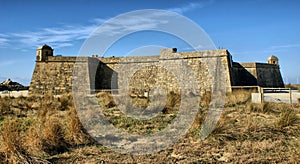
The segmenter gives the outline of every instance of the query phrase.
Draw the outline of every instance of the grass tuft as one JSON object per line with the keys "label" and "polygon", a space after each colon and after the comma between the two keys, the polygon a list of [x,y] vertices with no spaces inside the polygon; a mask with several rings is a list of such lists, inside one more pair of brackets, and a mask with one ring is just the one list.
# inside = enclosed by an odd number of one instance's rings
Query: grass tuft
{"label": "grass tuft", "polygon": [[106,92],[100,92],[96,94],[96,97],[100,100],[102,101],[99,102],[101,107],[111,108],[116,106],[116,104],[112,95],[110,94],[112,93]]}
{"label": "grass tuft", "polygon": [[12,114],[11,106],[12,104],[11,99],[7,97],[6,97],[1,98],[0,96],[0,116],[3,115]]}
{"label": "grass tuft", "polygon": [[225,105],[228,106],[234,106],[244,104],[250,101],[251,97],[251,91],[243,90],[235,90],[237,91],[233,91],[233,92],[228,94],[226,98],[226,102]]}
{"label": "grass tuft", "polygon": [[2,136],[0,144],[1,145],[0,149],[4,156],[4,161],[10,163],[21,163],[28,162],[29,164],[29,158],[22,147],[22,143],[21,140],[22,136],[20,136],[20,133],[19,124],[17,120],[17,119],[7,119],[3,122],[1,136]]}
{"label": "grass tuft", "polygon": [[276,125],[277,125],[277,127],[281,129],[294,124],[298,121],[297,112],[297,111],[292,108],[285,108],[287,109],[283,109],[280,115]]}
{"label": "grass tuft", "polygon": [[167,96],[167,101],[165,106],[163,110],[162,109],[163,114],[171,113],[175,113],[173,112],[176,111],[178,105],[180,105],[181,97],[181,95],[177,93],[173,92],[170,92]]}

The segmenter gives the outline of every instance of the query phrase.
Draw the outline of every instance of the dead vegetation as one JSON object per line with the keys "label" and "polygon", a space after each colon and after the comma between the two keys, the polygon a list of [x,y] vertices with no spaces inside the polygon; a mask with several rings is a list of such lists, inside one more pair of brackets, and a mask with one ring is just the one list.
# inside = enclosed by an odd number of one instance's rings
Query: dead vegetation
{"label": "dead vegetation", "polygon": [[[47,163],[49,162],[41,157],[54,155],[62,153],[77,145],[87,145],[93,143],[93,141],[84,131],[76,114],[76,111],[73,106],[71,96],[63,96],[59,98],[53,98],[55,97],[36,98],[29,97],[27,98],[22,97],[13,99],[1,99],[1,107],[3,111],[1,114],[1,133],[0,140],[1,148],[0,146],[1,161],[9,163]],[[21,116],[19,112],[23,113]]]}
{"label": "dead vegetation", "polygon": [[[81,163],[85,162],[92,163],[99,163],[103,162],[112,163],[165,163],[248,163],[277,163],[281,162],[294,163],[300,162],[300,123],[299,119],[300,105],[266,103],[260,104],[253,104],[249,102],[250,92],[240,91],[227,96],[225,107],[222,112],[221,117],[211,135],[203,141],[199,140],[199,133],[209,107],[210,93],[203,95],[198,113],[195,120],[188,133],[173,146],[161,151],[152,154],[135,156],[113,152],[97,143],[86,133],[79,120],[71,96],[67,95],[57,98],[49,96],[41,97],[0,98],[0,161],[7,163]],[[111,123],[118,128],[134,134],[149,134],[154,133],[166,127],[176,116],[181,99],[179,94],[168,93],[167,102],[156,117],[145,120],[139,120],[128,117],[118,109],[114,99],[109,93],[98,93],[97,97],[102,111]],[[133,106],[145,108],[150,104],[147,99],[133,99]]]}

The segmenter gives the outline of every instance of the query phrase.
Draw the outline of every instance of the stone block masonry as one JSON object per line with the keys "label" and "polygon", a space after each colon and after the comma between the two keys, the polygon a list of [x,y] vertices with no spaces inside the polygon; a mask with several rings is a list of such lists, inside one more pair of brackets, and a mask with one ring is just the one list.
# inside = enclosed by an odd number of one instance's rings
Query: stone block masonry
{"label": "stone block masonry", "polygon": [[[141,94],[158,86],[162,88],[167,92],[178,92],[183,88],[187,88],[195,78],[197,86],[197,91],[190,91],[200,94],[211,91],[213,84],[218,80],[222,80],[227,92],[231,92],[231,86],[258,85],[266,87],[282,87],[283,83],[279,68],[278,61],[272,62],[277,64],[255,63],[238,63],[232,62],[230,53],[226,50],[210,50],[198,52],[179,52],[175,49],[162,49],[159,56],[118,57],[103,58],[95,57],[79,57],[53,56],[53,49],[49,46],[45,45],[37,49],[37,59],[29,90],[29,94],[34,95],[43,95],[47,94],[56,95],[60,95],[72,92],[72,79],[77,78],[82,78],[80,81],[76,80],[82,86],[86,88],[92,92],[96,90],[118,89],[126,87],[128,94]],[[74,77],[73,71],[81,72],[81,74],[90,75],[85,77]],[[220,69],[217,71],[213,69],[217,66],[212,61],[218,61]],[[188,85],[183,86],[179,84]]]}
{"label": "stone block masonry", "polygon": [[[79,60],[75,58],[77,57],[63,57],[59,56],[57,57],[53,56],[49,56],[47,60],[48,61],[36,61],[36,64],[32,78],[29,90],[29,94],[42,95],[50,94],[53,95],[59,95],[71,92],[72,90],[72,77],[76,60]],[[88,66],[88,58],[84,57],[82,59],[82,65]]]}
{"label": "stone block masonry", "polygon": [[259,63],[235,63],[234,61],[232,69],[231,67],[232,73],[232,85],[237,86],[249,86],[272,87],[276,88],[277,87],[281,88],[285,86],[284,85],[280,71],[280,70],[279,66],[275,64]]}

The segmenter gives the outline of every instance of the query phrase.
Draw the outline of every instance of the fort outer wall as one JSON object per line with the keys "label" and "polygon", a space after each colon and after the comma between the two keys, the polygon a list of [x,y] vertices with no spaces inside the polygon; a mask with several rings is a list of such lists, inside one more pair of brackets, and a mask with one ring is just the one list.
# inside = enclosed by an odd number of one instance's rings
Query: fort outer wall
{"label": "fort outer wall", "polygon": [[279,65],[274,64],[260,63],[239,63],[233,62],[233,65],[231,69],[232,73],[232,85],[235,86],[259,86],[261,87],[282,88],[284,87],[284,83],[281,75]]}
{"label": "fort outer wall", "polygon": [[[230,69],[230,53],[226,50],[210,50],[198,52],[177,52],[173,49],[165,49],[160,51],[160,56],[152,56],[144,57],[146,56],[118,58],[99,58],[103,64],[118,73],[118,85],[121,89],[124,86],[129,86],[128,89],[130,93],[137,94],[142,94],[146,91],[150,91],[153,88],[158,86],[162,88],[167,92],[172,92],[170,91],[179,92],[181,88],[189,92],[193,92],[197,94],[202,94],[211,90],[213,82],[215,79],[213,72],[208,72],[212,69],[215,69],[217,59],[220,60],[220,79],[225,86],[227,92],[231,92]],[[197,91],[189,91],[191,85],[194,85],[191,79],[195,79]],[[110,86],[107,84],[103,83],[99,86]],[[103,77],[109,77],[109,75],[103,75]],[[101,88],[105,90],[110,88]],[[187,85],[185,87],[181,84]],[[124,72],[124,75],[120,74]],[[125,79],[129,77],[131,79]],[[107,79],[105,78],[100,78],[101,79]],[[128,84],[121,84],[126,83]]]}
{"label": "fort outer wall", "polygon": [[[98,60],[93,58],[87,57],[74,57],[52,56],[48,56],[45,61],[36,61],[36,63],[32,78],[29,89],[29,95],[60,95],[72,92],[72,81],[74,77],[73,74],[74,69],[77,67],[80,68],[78,71],[82,71],[78,74],[89,75],[91,67],[98,63]],[[80,78],[80,84],[88,88],[92,88],[96,85],[90,80],[92,78],[88,76],[78,77],[76,78]],[[76,67],[75,66],[76,62]]]}
{"label": "fort outer wall", "polygon": [[[118,57],[103,58],[93,57],[76,57],[48,56],[42,62],[37,60],[29,90],[29,94],[44,95],[46,94],[59,95],[72,92],[72,80],[77,78],[76,83],[91,92],[99,90],[122,89],[126,88],[121,92],[131,94],[140,95],[156,87],[160,87],[166,92],[178,92],[182,89],[197,94],[202,94],[211,91],[213,85],[219,82],[227,92],[232,92],[232,86],[250,86],[273,87],[284,87],[278,64],[250,63],[240,63],[232,62],[230,53],[226,50],[211,50],[196,52],[177,52],[176,49],[165,49],[161,51],[159,56]],[[73,73],[76,69],[83,77],[74,77]],[[194,78],[196,82],[196,90],[189,90],[194,83],[192,83]],[[218,62],[219,69],[215,70]]]}
{"label": "fort outer wall", "polygon": [[[220,60],[220,67],[219,72],[222,77],[218,80],[223,80],[227,91],[231,92],[230,55],[227,50],[214,50],[198,52],[182,52],[178,53],[173,50],[175,49],[166,49],[161,51],[160,56],[138,57],[115,58],[75,57],[49,56],[46,61],[37,61],[32,78],[29,91],[29,94],[45,95],[46,94],[59,95],[72,92],[72,78],[79,78],[77,77],[73,77],[73,72],[75,68],[75,62],[80,61],[76,65],[85,69],[78,69],[89,76],[80,79],[81,83],[91,90],[91,91],[101,89],[118,89],[119,86],[125,86],[122,83],[126,82],[130,93],[139,94],[156,86],[160,86],[168,92],[173,91],[177,92],[182,88],[188,88],[188,86],[181,86],[183,80],[185,85],[190,85],[191,78],[196,78],[197,90],[191,92],[202,93],[210,91],[214,80],[214,75],[209,75],[209,70],[215,67],[215,65],[209,64],[213,60]],[[188,69],[182,70],[184,65],[188,65]],[[124,76],[119,73],[123,72],[129,75]],[[126,71],[117,71],[125,67]],[[129,77],[131,79],[125,79]]]}

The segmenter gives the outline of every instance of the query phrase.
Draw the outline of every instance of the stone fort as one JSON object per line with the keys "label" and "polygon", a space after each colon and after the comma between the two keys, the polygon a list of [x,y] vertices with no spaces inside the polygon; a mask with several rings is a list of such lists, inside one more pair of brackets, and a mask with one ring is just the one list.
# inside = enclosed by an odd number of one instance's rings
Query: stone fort
{"label": "stone fort", "polygon": [[[233,61],[230,53],[226,49],[191,52],[177,52],[177,48],[162,49],[159,56],[142,56],[126,57],[126,61],[123,57],[111,57],[105,58],[94,55],[90,57],[77,57],[54,55],[54,51],[48,44],[37,48],[36,55],[36,62],[29,90],[29,94],[40,95],[48,94],[59,95],[72,92],[72,84],[73,74],[77,62],[86,69],[85,73],[92,77],[88,77],[84,82],[91,91],[108,90],[117,90],[122,80],[118,78],[118,71],[123,65],[132,76],[128,85],[130,94],[140,94],[158,85],[164,87],[168,92],[173,91],[178,91],[179,87],[178,80],[171,72],[158,65],[166,65],[174,71],[178,71],[183,60],[192,70],[193,74],[189,75],[190,72],[184,72],[188,76],[194,76],[197,82],[199,93],[209,92],[213,83],[213,78],[209,76],[207,61],[217,59],[219,60],[220,69],[219,73],[222,75],[222,79],[226,86],[226,91],[231,92],[235,87],[250,86],[270,87],[274,88],[279,87],[284,87],[277,57],[272,55],[267,59],[267,63],[259,63],[255,62],[247,63],[238,63]],[[130,69],[140,67],[138,71]],[[178,79],[180,80],[190,80],[188,79]]]}

